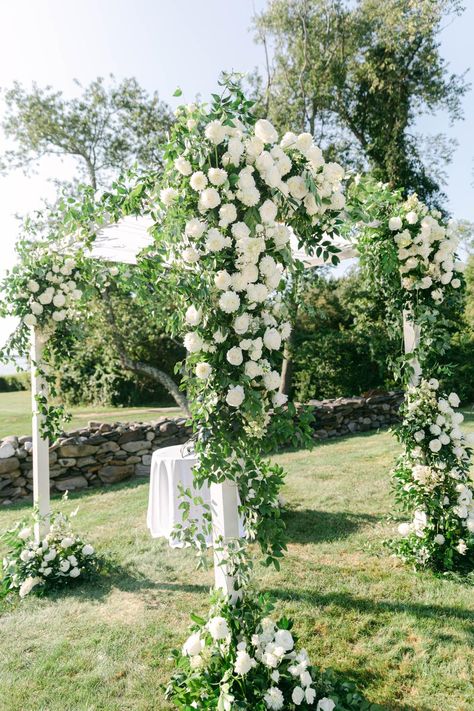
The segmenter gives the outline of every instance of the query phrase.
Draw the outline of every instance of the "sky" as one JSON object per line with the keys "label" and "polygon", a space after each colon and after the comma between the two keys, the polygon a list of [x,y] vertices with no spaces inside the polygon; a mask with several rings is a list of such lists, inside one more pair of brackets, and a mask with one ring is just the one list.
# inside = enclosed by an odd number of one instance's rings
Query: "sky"
{"label": "sky", "polygon": [[[133,76],[149,91],[158,90],[160,98],[172,105],[193,100],[198,94],[206,100],[214,89],[221,70],[248,72],[264,64],[263,48],[255,43],[250,29],[252,15],[266,6],[265,0],[96,0],[69,2],[62,0],[0,0],[0,88],[9,87],[15,79],[28,86],[33,82],[50,86],[72,96],[78,91],[74,79],[86,84],[95,78],[113,73],[118,79]],[[40,206],[42,197],[53,198],[54,190],[47,178],[70,177],[74,163],[46,160],[37,174],[25,176],[19,171],[0,178],[0,277],[14,262],[14,247],[17,231],[16,214],[25,214]],[[474,220],[473,179],[474,92],[470,91],[464,102],[465,120],[450,127],[446,115],[422,117],[417,126],[421,132],[431,134],[446,132],[460,144],[448,171],[447,192],[450,210],[456,217]],[[453,72],[462,72],[474,65],[474,44],[471,37],[474,24],[474,0],[468,0],[466,13],[443,30],[441,51]],[[12,322],[0,321],[0,345],[12,328]],[[178,100],[171,96],[179,85],[184,95]],[[5,139],[0,135],[0,149]]]}

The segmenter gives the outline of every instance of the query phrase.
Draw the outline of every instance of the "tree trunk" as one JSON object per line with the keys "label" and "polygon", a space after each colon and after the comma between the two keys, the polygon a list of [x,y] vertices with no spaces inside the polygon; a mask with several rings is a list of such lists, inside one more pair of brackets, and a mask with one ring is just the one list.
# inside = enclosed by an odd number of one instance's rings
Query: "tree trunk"
{"label": "tree trunk", "polygon": [[291,354],[291,340],[292,342],[291,336],[285,347],[284,353],[284,357],[282,365],[281,374],[281,381],[279,390],[280,392],[289,396],[291,391],[292,386],[293,366],[293,362]]}

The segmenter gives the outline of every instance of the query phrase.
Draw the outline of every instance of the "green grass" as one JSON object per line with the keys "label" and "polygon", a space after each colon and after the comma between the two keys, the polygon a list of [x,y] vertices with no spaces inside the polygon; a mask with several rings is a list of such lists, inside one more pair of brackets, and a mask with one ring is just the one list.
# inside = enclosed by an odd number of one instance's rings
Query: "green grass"
{"label": "green grass", "polygon": [[[312,452],[285,453],[274,458],[289,470],[284,494],[290,507],[286,517],[290,545],[280,573],[256,567],[257,586],[276,595],[279,610],[294,617],[301,642],[320,666],[334,668],[338,674],[354,677],[369,699],[391,710],[430,711],[467,711],[474,708],[474,587],[410,570],[386,555],[381,543],[394,527],[385,520],[391,506],[389,468],[398,448],[389,433],[374,433],[321,444]],[[0,620],[0,711],[163,711],[168,708],[160,687],[170,676],[169,650],[183,643],[191,611],[205,612],[212,578],[211,571],[195,572],[192,551],[170,549],[163,540],[151,540],[145,526],[148,486],[143,482],[75,496],[64,506],[68,510],[81,504],[76,524],[101,551],[109,551],[119,567],[100,581],[42,599],[31,598],[6,606]],[[25,504],[0,511],[1,529],[29,510]]]}
{"label": "green grass", "polygon": [[[89,420],[97,420],[110,423],[117,421],[146,421],[155,420],[165,415],[172,417],[182,414],[178,407],[161,407],[157,408],[149,407],[124,408],[102,407],[71,407],[72,421],[66,424],[66,430],[71,430],[82,427],[86,427]],[[10,435],[24,435],[31,434],[31,393],[26,391],[0,393],[0,438]]]}

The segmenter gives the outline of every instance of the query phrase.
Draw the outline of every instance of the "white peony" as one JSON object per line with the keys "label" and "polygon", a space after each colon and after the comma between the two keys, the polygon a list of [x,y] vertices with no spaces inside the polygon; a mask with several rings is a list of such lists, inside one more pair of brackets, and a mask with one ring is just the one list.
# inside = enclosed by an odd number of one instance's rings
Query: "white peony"
{"label": "white peony", "polygon": [[54,306],[60,308],[65,305],[66,301],[66,297],[65,297],[64,293],[60,292],[54,296],[53,301]]}
{"label": "white peony", "polygon": [[200,258],[199,252],[193,247],[188,247],[183,250],[181,254],[184,261],[191,264],[198,262]]}
{"label": "white peony", "polygon": [[208,178],[211,184],[217,187],[222,185],[226,182],[228,173],[224,169],[218,168],[210,168],[208,171]]}
{"label": "white peony", "polygon": [[245,205],[248,207],[252,207],[257,205],[260,199],[260,193],[256,187],[251,187],[244,190],[239,190],[237,194],[238,199]]}
{"label": "white peony", "polygon": [[226,227],[237,219],[237,210],[235,206],[231,203],[227,203],[222,205],[219,211],[219,225],[222,227]]}
{"label": "white peony", "polygon": [[211,228],[207,234],[205,245],[207,252],[219,252],[227,246],[229,246],[229,238],[224,237],[220,231],[216,228]]}
{"label": "white peony", "polygon": [[248,377],[253,378],[260,376],[262,373],[262,367],[252,360],[245,362],[244,372]]}
{"label": "white peony", "polygon": [[283,148],[288,148],[292,146],[295,146],[297,138],[296,134],[292,132],[286,132],[280,142],[280,146]]}
{"label": "white peony", "polygon": [[214,280],[215,286],[220,290],[227,290],[232,282],[232,278],[226,270],[221,270],[215,274]]}
{"label": "white peony", "polygon": [[276,390],[280,387],[281,379],[280,373],[274,370],[264,374],[263,379],[264,384],[266,389],[270,391]]}
{"label": "white peony", "polygon": [[204,362],[201,362],[196,365],[195,371],[196,377],[202,380],[208,379],[212,371],[212,367],[208,363]]}
{"label": "white peony", "polygon": [[256,284],[250,284],[247,288],[247,295],[250,302],[260,303],[264,302],[267,298],[269,293],[267,287],[262,284],[258,283]]}
{"label": "white peony", "polygon": [[249,654],[244,650],[239,650],[237,653],[234,668],[235,673],[242,676],[246,674],[255,666],[255,662]]}
{"label": "white peony", "polygon": [[250,318],[248,314],[244,313],[236,318],[233,324],[235,332],[240,335],[244,334],[248,331],[250,324]]}
{"label": "white peony", "polygon": [[169,206],[178,198],[178,193],[176,189],[169,187],[161,190],[160,193],[160,198],[162,202],[165,206]]}
{"label": "white peony", "polygon": [[190,185],[193,190],[200,192],[204,190],[208,184],[208,180],[206,176],[203,171],[197,171],[191,176],[190,181]]}
{"label": "white peony", "polygon": [[35,315],[33,314],[28,314],[23,318],[23,322],[28,326],[35,326],[37,323],[37,319]]}
{"label": "white peony", "polygon": [[212,638],[216,641],[222,640],[226,638],[230,635],[230,631],[227,622],[223,617],[219,616],[215,616],[209,620],[207,624],[207,628]]}
{"label": "white peony", "polygon": [[179,156],[174,162],[175,167],[182,175],[187,176],[192,172],[192,168],[190,162],[182,156]]}
{"label": "white peony", "polygon": [[295,143],[298,150],[305,154],[313,144],[313,137],[310,133],[306,132],[298,135]]}
{"label": "white peony", "polygon": [[259,119],[256,123],[254,129],[255,136],[261,140],[265,144],[272,143],[276,143],[278,140],[278,134],[276,130],[273,126],[268,120],[264,119]]}
{"label": "white peony", "polygon": [[186,349],[189,353],[194,353],[198,352],[202,350],[204,344],[203,340],[200,335],[196,332],[188,332],[184,338],[184,345]]}
{"label": "white peony", "polygon": [[226,357],[228,362],[232,365],[237,366],[242,364],[243,360],[243,354],[241,348],[237,347],[233,347],[227,351]]}
{"label": "white peony", "polygon": [[272,687],[267,690],[264,696],[264,700],[267,708],[273,711],[280,711],[284,706],[284,697],[282,691],[277,687]]}
{"label": "white peony", "polygon": [[226,129],[219,120],[212,121],[206,126],[205,133],[206,138],[211,141],[214,145],[218,145],[223,142],[226,136]]}
{"label": "white peony", "polygon": [[393,231],[399,231],[402,227],[402,219],[398,216],[390,217],[388,225],[390,230]]}
{"label": "white peony", "polygon": [[203,211],[215,208],[220,204],[221,200],[220,196],[218,192],[215,188],[207,188],[201,192],[199,202],[199,209]]}
{"label": "white peony", "polygon": [[226,401],[228,405],[236,408],[240,406],[244,400],[245,396],[244,390],[242,386],[239,385],[235,386],[230,387],[226,396]]}
{"label": "white peony", "polygon": [[226,313],[232,313],[238,310],[240,303],[240,299],[239,295],[234,292],[230,291],[225,291],[220,297],[219,301],[219,305],[220,309]]}
{"label": "white peony", "polygon": [[441,448],[442,444],[440,440],[436,438],[429,442],[429,447],[432,452],[435,453],[439,452]]}
{"label": "white peony", "polygon": [[291,195],[296,199],[302,200],[308,193],[308,188],[303,177],[299,176],[292,176],[287,182],[288,187]]}
{"label": "white peony", "polygon": [[197,326],[201,322],[202,316],[202,310],[195,307],[195,306],[191,305],[186,311],[185,316],[185,320],[187,325],[193,326]]}
{"label": "white peony", "polygon": [[233,235],[236,240],[247,238],[250,236],[250,230],[246,224],[242,222],[238,222],[233,224],[231,230]]}
{"label": "white peony", "polygon": [[207,227],[206,223],[202,221],[197,218],[193,218],[186,222],[185,229],[185,234],[190,237],[198,238],[202,236]]}
{"label": "white peony", "polygon": [[184,643],[182,649],[182,654],[185,656],[194,656],[199,655],[204,647],[204,643],[201,639],[199,633],[197,632],[189,636],[187,640]]}
{"label": "white peony", "polygon": [[406,219],[408,223],[412,225],[415,224],[418,220],[418,216],[416,212],[412,211],[411,211],[406,214]]}

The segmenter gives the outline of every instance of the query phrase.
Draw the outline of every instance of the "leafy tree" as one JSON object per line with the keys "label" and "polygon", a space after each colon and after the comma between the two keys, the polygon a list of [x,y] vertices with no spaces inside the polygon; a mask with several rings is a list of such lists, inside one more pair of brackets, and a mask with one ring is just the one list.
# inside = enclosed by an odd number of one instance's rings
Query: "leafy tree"
{"label": "leafy tree", "polygon": [[40,87],[34,84],[31,92],[17,82],[9,89],[4,92],[6,111],[2,126],[6,136],[14,141],[14,147],[4,152],[0,165],[3,171],[20,168],[27,172],[45,156],[71,156],[77,159],[78,177],[94,187],[110,185],[112,179],[136,162],[139,167],[160,168],[162,159],[162,148],[166,134],[172,122],[172,116],[168,106],[159,100],[157,92],[150,95],[141,87],[135,78],[127,78],[118,83],[112,75],[108,84],[100,77],[84,88],[77,82],[82,91],[79,97],[66,99],[61,91],[55,91],[50,87]]}
{"label": "leafy tree", "polygon": [[264,44],[268,56],[272,55],[265,78],[257,77],[255,90],[260,94],[261,108],[282,131],[293,125],[312,133],[329,154],[360,169],[372,168],[376,178],[407,191],[416,191],[423,200],[439,202],[443,168],[450,157],[452,146],[445,136],[439,135],[429,140],[415,133],[415,122],[419,115],[444,109],[452,121],[462,118],[462,98],[469,87],[464,76],[452,74],[440,53],[439,36],[444,24],[463,11],[459,0],[355,0],[270,0],[267,9],[255,18],[256,39]]}

